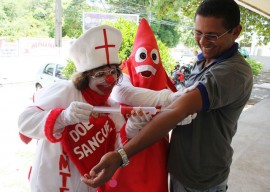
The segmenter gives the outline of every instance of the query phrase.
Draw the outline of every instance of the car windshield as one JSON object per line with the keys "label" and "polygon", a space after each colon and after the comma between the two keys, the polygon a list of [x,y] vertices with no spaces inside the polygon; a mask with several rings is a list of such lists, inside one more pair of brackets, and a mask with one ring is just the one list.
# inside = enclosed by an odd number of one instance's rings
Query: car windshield
{"label": "car windshield", "polygon": [[57,65],[56,72],[56,77],[58,77],[60,79],[67,79],[63,73],[62,71],[64,67],[61,65]]}

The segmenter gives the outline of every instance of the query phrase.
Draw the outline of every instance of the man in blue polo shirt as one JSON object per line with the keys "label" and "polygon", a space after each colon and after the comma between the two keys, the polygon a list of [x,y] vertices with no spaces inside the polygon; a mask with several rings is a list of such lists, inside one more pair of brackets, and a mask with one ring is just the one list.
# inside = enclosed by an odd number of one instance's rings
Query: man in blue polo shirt
{"label": "man in blue polo shirt", "polygon": [[[204,0],[197,9],[195,16],[194,37],[202,53],[198,55],[198,59],[187,82],[187,87],[194,85],[196,81],[200,83],[194,89],[183,94],[168,107],[173,110],[160,113],[154,118],[126,145],[121,149],[121,153],[116,152],[112,152],[105,155],[97,166],[93,168],[89,175],[85,175],[81,180],[91,186],[97,186],[109,179],[120,165],[127,165],[128,158],[142,150],[161,138],[173,129],[170,145],[170,151],[168,163],[168,167],[171,177],[171,191],[176,192],[223,192],[227,190],[227,183],[232,160],[233,150],[230,144],[237,129],[237,122],[242,111],[251,94],[253,79],[251,68],[244,58],[238,51],[238,45],[235,41],[238,37],[242,29],[240,22],[240,13],[239,6],[232,0]],[[176,124],[187,116],[197,112],[197,116],[190,124],[182,126],[176,126]]]}

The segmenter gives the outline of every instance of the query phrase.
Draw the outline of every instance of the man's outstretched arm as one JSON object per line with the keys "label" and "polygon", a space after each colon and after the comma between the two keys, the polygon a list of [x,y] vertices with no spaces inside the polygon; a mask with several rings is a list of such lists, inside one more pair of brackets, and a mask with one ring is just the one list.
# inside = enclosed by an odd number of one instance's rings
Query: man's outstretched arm
{"label": "man's outstretched arm", "polygon": [[[129,158],[139,152],[151,145],[162,138],[167,135],[169,131],[175,128],[176,124],[181,121],[186,117],[191,114],[201,111],[202,107],[202,99],[200,91],[197,88],[189,92],[188,92],[181,96],[170,105],[166,108],[173,110],[165,111],[160,113],[151,120],[138,134],[138,135],[131,139],[123,148]],[[90,172],[90,173],[82,177],[82,181],[88,185],[93,187],[97,187],[108,181],[119,167],[122,163],[122,159],[118,152],[109,152],[102,157],[100,161]]]}

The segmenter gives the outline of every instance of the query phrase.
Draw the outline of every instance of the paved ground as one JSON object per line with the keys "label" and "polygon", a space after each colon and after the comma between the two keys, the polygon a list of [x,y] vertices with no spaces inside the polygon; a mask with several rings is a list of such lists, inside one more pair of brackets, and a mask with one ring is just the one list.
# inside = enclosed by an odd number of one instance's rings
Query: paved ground
{"label": "paved ground", "polygon": [[254,77],[254,86],[252,91],[251,96],[248,102],[248,105],[253,105],[265,98],[269,96],[270,94],[270,72],[263,72],[259,75]]}
{"label": "paved ground", "polygon": [[229,188],[228,192],[270,192],[270,155],[270,120],[269,122],[270,97],[268,97],[255,104],[254,106],[244,111],[241,116],[239,122],[238,126],[238,130],[233,140],[232,144],[234,151],[233,162],[231,168],[231,173],[229,179]]}
{"label": "paved ground", "polygon": [[35,89],[33,83],[25,83],[23,84],[10,84],[0,87],[0,116],[1,120],[0,135],[0,149],[1,153],[0,166],[0,192],[30,192],[27,178],[30,166],[32,164],[35,151],[35,142],[31,142],[30,144],[26,145],[19,139],[18,131],[18,127],[17,123],[20,112],[27,106],[31,103],[31,97]]}
{"label": "paved ground", "polygon": [[265,72],[254,78],[254,85],[251,96],[245,111],[242,114],[239,120],[237,133],[233,139],[232,146],[234,150],[233,162],[231,168],[231,172],[229,180],[229,187],[228,192],[270,192],[270,155],[269,157],[270,149],[270,123],[269,119],[270,105],[270,72]]}

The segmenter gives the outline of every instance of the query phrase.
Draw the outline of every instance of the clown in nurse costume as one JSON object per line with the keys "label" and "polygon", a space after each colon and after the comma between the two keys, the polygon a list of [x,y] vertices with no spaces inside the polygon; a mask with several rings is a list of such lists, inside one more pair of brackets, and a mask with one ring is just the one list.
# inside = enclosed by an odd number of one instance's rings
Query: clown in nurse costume
{"label": "clown in nurse costume", "polygon": [[119,104],[109,98],[112,88],[116,84],[121,73],[118,67],[121,62],[118,57],[118,52],[121,44],[122,38],[120,31],[112,27],[106,25],[102,25],[89,30],[73,43],[70,52],[78,73],[74,79],[57,83],[50,87],[44,88],[37,92],[34,97],[33,105],[28,107],[20,114],[18,123],[20,133],[23,139],[28,138],[37,139],[37,147],[35,159],[30,176],[30,186],[32,192],[54,192],[58,191],[65,192],[93,192],[97,190],[90,187],[81,182],[80,178],[83,174],[88,173],[93,166],[98,163],[103,154],[121,146],[117,141],[118,133],[125,121],[121,114],[101,114],[94,117],[92,111],[95,106],[104,106],[119,107]]}

